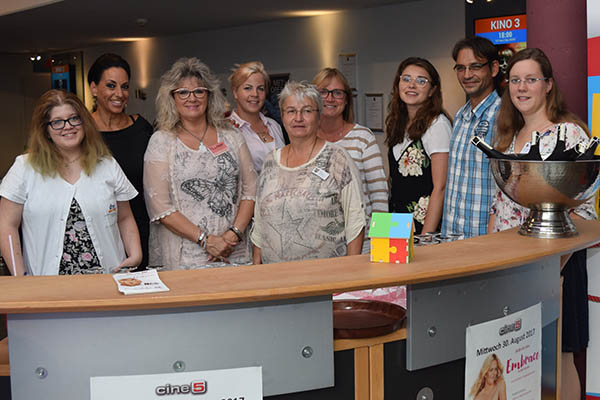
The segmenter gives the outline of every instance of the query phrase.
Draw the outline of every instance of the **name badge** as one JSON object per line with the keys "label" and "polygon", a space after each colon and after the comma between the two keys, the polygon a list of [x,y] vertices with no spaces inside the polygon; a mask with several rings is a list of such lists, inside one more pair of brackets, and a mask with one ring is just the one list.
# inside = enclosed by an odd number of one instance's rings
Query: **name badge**
{"label": "name badge", "polygon": [[228,149],[227,145],[223,142],[217,142],[217,143],[213,145],[208,147],[208,149],[214,157],[216,157],[226,152]]}
{"label": "name badge", "polygon": [[325,180],[328,178],[329,174],[330,173],[328,173],[319,167],[315,167],[314,169],[313,167],[312,173],[319,177],[320,179]]}

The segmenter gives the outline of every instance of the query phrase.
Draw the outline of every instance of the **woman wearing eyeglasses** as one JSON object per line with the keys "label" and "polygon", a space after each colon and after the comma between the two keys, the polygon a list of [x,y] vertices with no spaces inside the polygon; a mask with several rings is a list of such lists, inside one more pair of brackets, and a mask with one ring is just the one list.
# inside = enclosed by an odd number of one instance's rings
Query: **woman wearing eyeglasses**
{"label": "woman wearing eyeglasses", "polygon": [[[586,124],[568,110],[553,76],[551,63],[541,49],[529,48],[516,53],[509,61],[506,72],[509,87],[503,94],[497,122],[498,126],[495,147],[499,151],[513,153],[525,153],[529,151],[532,132],[536,131],[540,133],[539,152],[543,160],[552,154],[557,143],[559,128],[565,132],[565,148],[569,149],[581,142],[587,143],[589,139]],[[573,353],[586,349],[589,340],[587,286],[586,253],[584,249],[571,255],[561,257],[561,274],[563,278],[562,361],[561,398],[575,399],[580,397],[580,388],[579,381],[573,360]],[[489,225],[490,232],[500,231],[522,225],[530,210],[517,204],[498,189],[492,201]],[[591,200],[570,211],[570,215],[576,219],[596,219],[595,200]]]}
{"label": "woman wearing eyeglasses", "polygon": [[[83,104],[74,94],[52,89],[41,97],[34,111],[27,153],[18,157],[0,185],[0,250],[14,275],[47,275],[109,273],[124,267],[135,267],[141,262],[142,254],[137,227],[128,202],[138,194],[108,150],[95,126],[93,119]],[[22,229],[23,240],[22,249],[19,234],[19,225]]]}
{"label": "woman wearing eyeglasses", "polygon": [[[318,136],[329,142],[336,143],[347,150],[356,165],[362,182],[361,186],[365,197],[365,211],[369,219],[372,212],[387,212],[389,194],[386,175],[380,150],[374,135],[369,128],[354,123],[353,95],[350,87],[344,75],[338,70],[334,68],[323,68],[313,79],[313,83],[317,86],[323,102],[323,112],[320,120]],[[365,241],[365,252],[369,251],[367,239]]]}
{"label": "woman wearing eyeglasses", "polygon": [[340,146],[325,141],[317,136],[322,106],[321,96],[314,86],[306,82],[289,81],[281,92],[279,101],[284,126],[290,138],[290,144],[267,155],[258,183],[254,225],[251,236],[254,247],[254,263],[268,263],[361,254],[365,217],[360,184],[356,168],[348,154]]}
{"label": "woman wearing eyeglasses", "polygon": [[181,58],[161,77],[161,85],[156,99],[158,131],[152,135],[144,159],[144,185],[147,205],[151,221],[150,234],[150,265],[157,265],[173,268],[210,266],[210,262],[217,261],[239,264],[250,263],[250,249],[245,232],[253,214],[256,188],[256,175],[248,149],[243,138],[232,129],[231,125],[225,118],[225,100],[220,90],[218,81],[206,65],[196,58]]}
{"label": "woman wearing eyeglasses", "polygon": [[392,95],[386,119],[386,142],[389,147],[388,157],[390,168],[391,187],[390,212],[413,213],[416,233],[434,232],[439,230],[442,213],[446,181],[450,135],[452,130],[450,118],[443,108],[440,78],[438,72],[428,60],[416,57],[409,57],[399,65],[392,88]]}
{"label": "woman wearing eyeglasses", "polygon": [[126,108],[129,98],[130,79],[131,75],[130,67],[126,60],[118,55],[107,53],[99,57],[92,65],[88,73],[88,81],[92,95],[95,100],[93,116],[95,122],[112,154],[140,195],[131,200],[131,206],[140,234],[143,252],[141,267],[146,267],[148,263],[149,218],[144,199],[143,184],[143,159],[153,128],[141,115],[131,115],[126,113]]}
{"label": "woman wearing eyeglasses", "polygon": [[233,95],[236,101],[236,108],[231,114],[230,119],[233,126],[240,131],[246,142],[253,160],[253,164],[257,173],[260,173],[265,156],[270,152],[285,145],[282,130],[276,121],[263,115],[261,111],[264,105],[269,86],[269,77],[262,63],[255,61],[237,66],[229,78],[232,88]]}

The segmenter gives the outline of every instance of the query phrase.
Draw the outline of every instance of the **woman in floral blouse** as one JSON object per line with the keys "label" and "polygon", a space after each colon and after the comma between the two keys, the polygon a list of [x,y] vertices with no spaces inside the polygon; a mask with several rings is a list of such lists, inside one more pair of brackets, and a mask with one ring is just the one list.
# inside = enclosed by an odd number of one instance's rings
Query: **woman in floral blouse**
{"label": "woman in floral blouse", "polygon": [[[539,152],[543,160],[547,159],[553,152],[557,142],[559,128],[565,131],[565,146],[567,150],[582,142],[587,143],[590,139],[584,122],[568,111],[553,76],[552,64],[542,50],[535,48],[530,48],[521,51],[511,58],[507,67],[508,89],[504,92],[498,118],[498,126],[495,146],[497,150],[508,153],[529,153],[531,132],[540,131]],[[561,256],[562,296],[562,349],[561,398],[580,399],[580,385],[572,354],[586,349],[589,339],[587,270],[585,249],[574,253]],[[491,233],[522,225],[530,210],[517,204],[498,189],[492,203],[488,227]],[[570,211],[573,219],[596,219],[594,198]]]}
{"label": "woman in floral blouse", "polygon": [[417,233],[421,233],[437,231],[441,220],[446,180],[450,133],[452,129],[450,119],[442,104],[441,84],[438,72],[428,60],[410,56],[399,65],[392,88],[392,98],[389,105],[386,121],[386,142],[389,148],[388,156],[389,160],[391,185],[390,212],[413,213]]}

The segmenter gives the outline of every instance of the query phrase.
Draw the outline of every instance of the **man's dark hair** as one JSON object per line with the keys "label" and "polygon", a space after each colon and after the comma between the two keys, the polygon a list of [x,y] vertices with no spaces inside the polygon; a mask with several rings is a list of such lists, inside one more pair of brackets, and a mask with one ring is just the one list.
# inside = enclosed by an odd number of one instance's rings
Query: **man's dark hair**
{"label": "man's dark hair", "polygon": [[[452,52],[452,56],[455,62],[457,60],[458,54],[462,49],[471,49],[476,57],[485,59],[489,63],[487,67],[491,68],[491,64],[494,60],[500,62],[498,51],[497,49],[491,41],[481,36],[473,36],[471,37],[467,37],[457,42],[454,47]],[[500,69],[494,80],[494,86],[499,95],[501,95],[503,90],[502,91],[501,83],[503,79],[503,75]]]}

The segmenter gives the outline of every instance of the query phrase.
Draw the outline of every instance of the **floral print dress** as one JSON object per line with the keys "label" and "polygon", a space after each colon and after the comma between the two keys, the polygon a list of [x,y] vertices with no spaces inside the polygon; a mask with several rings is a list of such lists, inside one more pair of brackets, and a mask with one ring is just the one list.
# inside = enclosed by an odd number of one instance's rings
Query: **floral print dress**
{"label": "floral print dress", "polygon": [[391,188],[391,195],[389,207],[390,212],[401,213],[412,213],[414,217],[415,227],[415,232],[421,232],[427,211],[430,195],[433,190],[433,181],[431,169],[431,160],[424,148],[421,139],[419,139],[410,143],[403,152],[398,161],[393,153],[393,148],[389,148],[388,155],[390,168]]}
{"label": "floral print dress", "polygon": [[75,198],[73,198],[67,219],[63,247],[63,253],[59,268],[59,275],[88,274],[98,274],[103,273],[103,269],[98,258],[87,227],[85,219],[79,204]]}

